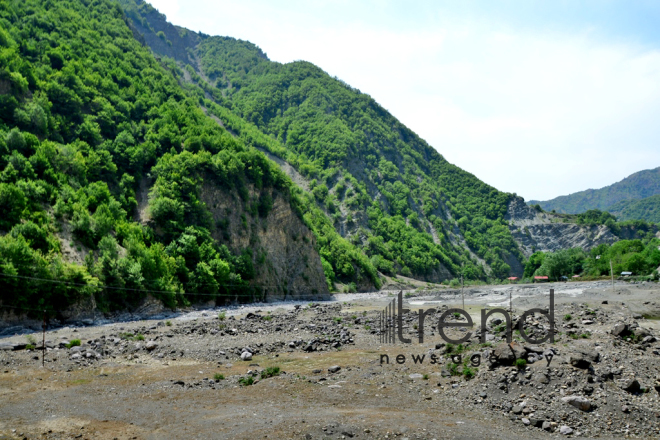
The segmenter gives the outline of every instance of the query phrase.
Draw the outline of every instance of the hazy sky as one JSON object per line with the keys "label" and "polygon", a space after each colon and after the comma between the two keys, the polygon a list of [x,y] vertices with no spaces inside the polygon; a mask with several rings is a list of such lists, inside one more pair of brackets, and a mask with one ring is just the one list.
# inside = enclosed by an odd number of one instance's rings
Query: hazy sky
{"label": "hazy sky", "polygon": [[225,35],[254,42],[274,61],[308,60],[371,96],[447,158],[500,190],[517,193],[528,199],[546,199],[589,188],[601,188],[639,170],[660,167],[660,1],[492,1],[371,1],[151,0],[152,4],[173,23],[212,35]]}

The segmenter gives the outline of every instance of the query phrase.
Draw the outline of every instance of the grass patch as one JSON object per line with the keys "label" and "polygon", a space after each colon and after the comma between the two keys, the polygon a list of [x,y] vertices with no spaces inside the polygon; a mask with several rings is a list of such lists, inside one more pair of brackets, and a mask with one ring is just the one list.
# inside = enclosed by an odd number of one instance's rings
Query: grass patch
{"label": "grass patch", "polygon": [[165,322],[166,327],[167,326],[172,326],[172,322],[168,320]]}
{"label": "grass patch", "polygon": [[334,317],[333,319],[336,323],[340,323],[342,322],[342,318],[340,317]]}
{"label": "grass patch", "polygon": [[261,374],[261,378],[263,379],[280,375],[280,367],[276,366],[272,367],[269,367],[262,371]]}
{"label": "grass patch", "polygon": [[25,348],[27,350],[32,350],[36,349],[36,345],[32,344],[27,344]]}
{"label": "grass patch", "polygon": [[80,346],[81,344],[81,340],[79,339],[72,339],[67,345],[66,343],[66,347],[70,349],[71,348],[75,346]]}
{"label": "grass patch", "polygon": [[448,369],[451,376],[459,376],[462,374],[461,373],[458,368],[460,366],[457,364],[453,363],[449,363],[448,365]]}
{"label": "grass patch", "polygon": [[267,316],[263,316],[262,319],[266,321],[270,321],[274,318],[272,316],[268,315]]}
{"label": "grass patch", "polygon": [[423,376],[423,380],[429,380],[429,376],[428,374],[424,374]]}
{"label": "grass patch", "polygon": [[216,373],[214,376],[214,380],[217,382],[225,379],[225,377],[224,375],[220,373]]}
{"label": "grass patch", "polygon": [[240,385],[245,386],[249,386],[253,384],[254,382],[254,378],[251,376],[247,376],[249,377],[240,377],[238,381]]}
{"label": "grass patch", "polygon": [[519,369],[523,369],[526,367],[527,363],[528,362],[524,359],[517,359],[515,362],[515,366]]}
{"label": "grass patch", "polygon": [[218,318],[220,321],[224,321],[226,318],[226,313],[227,312],[223,311],[218,314]]}
{"label": "grass patch", "polygon": [[564,315],[564,320],[566,321],[570,321],[572,318],[573,317],[569,314],[565,314],[567,315]]}
{"label": "grass patch", "polygon": [[474,377],[476,373],[476,369],[474,369],[470,367],[464,367],[463,370],[463,375],[467,381],[471,379],[474,378]]}

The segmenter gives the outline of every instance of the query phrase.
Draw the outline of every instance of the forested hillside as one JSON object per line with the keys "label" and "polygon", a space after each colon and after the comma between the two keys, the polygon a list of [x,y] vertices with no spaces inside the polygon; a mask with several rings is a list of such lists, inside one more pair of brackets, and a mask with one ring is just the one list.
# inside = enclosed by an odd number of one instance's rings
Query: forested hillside
{"label": "forested hillside", "polygon": [[620,220],[634,220],[638,219],[656,223],[660,223],[660,194],[637,200],[625,200],[612,205],[607,209]]}
{"label": "forested hillside", "polygon": [[[150,294],[171,308],[192,303],[299,297],[326,293],[332,289],[373,290],[382,284],[378,273],[441,282],[463,275],[468,279],[495,280],[522,273],[525,256],[549,243],[552,251],[563,244],[545,240],[547,225],[537,224],[531,236],[524,224],[560,221],[537,218],[515,194],[502,193],[450,163],[367,95],[307,62],[275,63],[250,42],[195,33],[168,23],[165,17],[142,0],[13,0],[0,3],[0,306],[29,310],[62,310],[88,297],[102,311],[136,307]],[[590,239],[586,228],[575,226],[573,243]]]}
{"label": "forested hillside", "polygon": [[[195,95],[181,87],[178,68],[156,60],[149,49],[135,39],[121,5],[108,0],[30,1],[0,2],[0,304],[36,310],[61,310],[85,297],[94,298],[101,311],[131,307],[150,294],[172,307],[202,300],[249,300],[263,297],[267,291],[293,295],[302,293],[288,290],[292,285],[306,293],[324,293],[333,280],[379,286],[376,271],[366,257],[349,242],[341,238],[322,216],[313,224],[304,217],[319,211],[308,204],[288,177],[264,155],[233,136],[203,112]],[[276,267],[260,239],[275,206],[279,211],[276,218],[299,224],[274,225],[291,233],[280,239],[284,248],[300,247],[309,250],[296,254],[302,261],[299,271],[288,281],[264,287],[262,279]],[[209,185],[234,202],[225,214],[202,200],[203,185]],[[238,229],[228,223],[232,215],[239,217],[242,247],[232,247],[225,231]],[[315,274],[320,272],[322,283],[316,283]]]}
{"label": "forested hillside", "polygon": [[[156,53],[176,59],[187,81],[199,88],[200,102],[239,138],[285,162],[299,176],[300,184],[308,189],[313,202],[331,219],[336,230],[364,251],[377,269],[386,274],[400,274],[435,281],[457,276],[462,272],[469,278],[507,277],[512,269],[506,261],[523,261],[504,219],[511,195],[500,192],[448,162],[434,149],[398,121],[371,98],[309,63],[303,61],[284,64],[273,62],[254,44],[227,37],[191,36],[191,31],[168,26],[165,17],[142,1],[121,0],[135,27],[137,36],[144,39]],[[157,43],[157,34],[171,48],[187,47],[187,57],[181,57]]]}
{"label": "forested hillside", "polygon": [[[527,204],[534,205],[538,204],[546,211],[554,210],[559,213],[570,213],[575,214],[594,209],[615,213],[612,206],[622,201],[644,199],[654,195],[660,194],[660,167],[653,169],[640,171],[625,178],[621,181],[599,189],[589,189],[546,201],[530,200]],[[619,220],[641,220],[654,221],[652,218],[623,216]],[[622,204],[614,208],[618,212],[622,212]],[[629,211],[635,213],[639,211]]]}

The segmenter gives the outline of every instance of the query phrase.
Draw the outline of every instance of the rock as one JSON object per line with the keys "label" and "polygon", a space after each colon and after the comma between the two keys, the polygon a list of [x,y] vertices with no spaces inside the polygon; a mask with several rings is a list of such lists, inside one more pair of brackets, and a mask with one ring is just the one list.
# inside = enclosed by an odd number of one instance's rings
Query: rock
{"label": "rock", "polygon": [[328,368],[328,371],[331,373],[335,373],[341,370],[341,367],[336,365]]}
{"label": "rock", "polygon": [[621,409],[621,411],[625,413],[629,413],[630,412],[630,408],[626,405],[623,405]]}
{"label": "rock", "polygon": [[591,408],[591,403],[586,397],[571,395],[573,396],[567,396],[562,398],[562,401],[571,405],[583,411],[589,411]]}
{"label": "rock", "polygon": [[512,344],[504,343],[498,344],[493,351],[493,356],[498,364],[505,365],[513,365],[516,359],[521,359],[525,357],[526,352],[524,348],[519,344],[515,342],[510,343]]}
{"label": "rock", "polygon": [[152,340],[151,340],[147,342],[146,347],[145,345],[146,350],[151,351],[157,348],[158,347],[158,343]]}
{"label": "rock", "polygon": [[422,379],[423,377],[423,375],[418,373],[413,373],[409,375],[409,378],[414,380],[415,379]]}
{"label": "rock", "polygon": [[530,421],[528,418],[523,417],[522,419],[522,423],[527,426],[530,425],[531,422]]}
{"label": "rock", "polygon": [[544,421],[541,426],[543,430],[547,431],[551,431],[552,430],[552,426],[551,422],[545,421]]}
{"label": "rock", "polygon": [[624,384],[620,387],[624,390],[630,393],[637,393],[640,391],[641,387],[639,383],[636,379],[630,379],[623,383]]}
{"label": "rock", "polygon": [[540,419],[533,418],[529,418],[531,426],[538,427],[536,428],[541,428],[544,421]]}
{"label": "rock", "polygon": [[570,354],[570,362],[573,367],[585,369],[588,368],[592,365],[592,362],[596,362],[599,360],[600,356],[598,352],[585,348],[577,348],[575,352]]}
{"label": "rock", "polygon": [[94,325],[94,321],[91,319],[85,319],[81,320],[81,323],[86,326],[90,326]]}
{"label": "rock", "polygon": [[573,433],[573,429],[565,425],[562,425],[559,430],[561,435],[569,435]]}
{"label": "rock", "polygon": [[517,415],[522,413],[523,408],[521,406],[517,405],[512,408],[512,412]]}
{"label": "rock", "polygon": [[444,377],[450,377],[451,375],[449,371],[445,369],[442,369],[441,372],[441,376]]}
{"label": "rock", "polygon": [[587,320],[582,320],[582,324],[585,325],[590,325],[594,323],[594,321],[593,320],[585,319]]}
{"label": "rock", "polygon": [[623,323],[617,323],[612,330],[612,335],[617,336],[623,337],[630,333],[629,329],[627,325]]}
{"label": "rock", "polygon": [[252,358],[252,353],[251,353],[248,351],[244,351],[241,355],[241,359],[244,361],[250,361]]}

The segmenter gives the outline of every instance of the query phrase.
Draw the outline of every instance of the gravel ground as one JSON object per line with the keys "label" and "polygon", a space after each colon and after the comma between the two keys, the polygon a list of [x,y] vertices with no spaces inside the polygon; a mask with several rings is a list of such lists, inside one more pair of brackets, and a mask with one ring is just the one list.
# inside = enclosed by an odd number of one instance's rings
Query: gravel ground
{"label": "gravel ground", "polygon": [[[468,342],[460,346],[445,343],[434,326],[443,310],[462,305],[461,290],[405,291],[403,331],[412,344],[380,344],[379,313],[395,296],[391,293],[338,295],[333,301],[318,303],[275,303],[186,312],[161,318],[52,329],[46,333],[45,367],[41,367],[41,333],[15,335],[0,339],[0,438],[98,439],[149,438],[429,438],[526,438],[535,437],[628,438],[660,438],[660,344],[657,340],[660,311],[660,287],[656,284],[583,282],[539,285],[488,286],[465,289],[465,305],[475,325],[471,328],[452,328],[446,333],[454,339],[472,333]],[[513,323],[523,311],[533,307],[547,308],[550,288],[555,290],[555,342],[530,345],[514,331],[512,344],[507,344],[502,314],[489,317],[486,344],[479,343],[480,309],[514,305]],[[534,315],[523,325],[528,333],[546,334],[549,322],[541,315]],[[418,343],[419,310],[437,309],[426,316],[423,343]],[[480,354],[481,364],[473,368],[469,362],[472,355]],[[405,362],[397,363],[397,355],[405,356]],[[36,350],[24,348],[33,341]],[[80,339],[80,346],[67,346]],[[466,321],[452,316],[454,323]]]}

